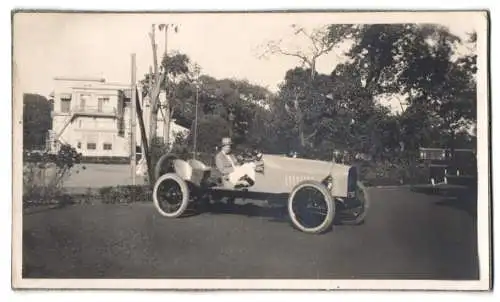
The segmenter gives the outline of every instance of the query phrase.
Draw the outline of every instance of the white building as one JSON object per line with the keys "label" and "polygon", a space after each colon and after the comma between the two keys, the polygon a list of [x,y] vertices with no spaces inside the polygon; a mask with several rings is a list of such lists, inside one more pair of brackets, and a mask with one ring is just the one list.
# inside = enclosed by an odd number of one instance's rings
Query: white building
{"label": "white building", "polygon": [[[131,138],[131,94],[130,85],[124,84],[107,83],[105,79],[99,78],[73,78],[62,77],[54,79],[55,84],[52,96],[54,105],[52,115],[52,127],[48,135],[48,147],[51,152],[56,152],[61,144],[69,144],[77,149],[85,157],[130,157],[132,151]],[[178,132],[182,132],[187,135],[189,131],[172,121],[169,138],[170,144]],[[147,130],[149,127],[149,103],[147,99],[140,98],[143,110],[143,117]],[[163,138],[164,121],[160,114],[158,121],[157,136]],[[141,134],[138,120],[135,116],[136,120],[136,147],[141,146]]]}

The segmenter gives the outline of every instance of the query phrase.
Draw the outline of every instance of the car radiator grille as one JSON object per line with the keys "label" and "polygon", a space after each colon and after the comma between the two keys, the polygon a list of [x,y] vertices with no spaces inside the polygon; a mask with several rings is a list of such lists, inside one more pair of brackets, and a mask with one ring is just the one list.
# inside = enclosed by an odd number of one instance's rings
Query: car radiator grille
{"label": "car radiator grille", "polygon": [[314,178],[314,177],[306,175],[290,175],[285,177],[285,186],[291,188],[292,188],[298,184],[299,183],[306,180],[313,180]]}

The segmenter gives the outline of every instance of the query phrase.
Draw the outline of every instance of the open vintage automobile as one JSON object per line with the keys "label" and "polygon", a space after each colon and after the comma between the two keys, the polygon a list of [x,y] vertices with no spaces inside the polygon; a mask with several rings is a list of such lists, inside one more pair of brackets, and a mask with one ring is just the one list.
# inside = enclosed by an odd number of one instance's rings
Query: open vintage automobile
{"label": "open vintage automobile", "polygon": [[334,162],[295,158],[277,155],[263,154],[260,158],[254,185],[249,187],[235,188],[227,184],[215,168],[206,165],[199,160],[193,159],[183,160],[174,155],[166,154],[160,158],[155,168],[155,182],[153,192],[154,203],[160,214],[166,217],[173,218],[182,216],[190,204],[225,198],[231,199],[238,198],[261,200],[272,202],[281,202],[286,205],[293,225],[300,230],[307,233],[321,233],[329,229],[335,220],[344,224],[361,224],[365,219],[369,205],[369,201],[366,190],[358,178],[358,169],[353,166],[339,164]]}

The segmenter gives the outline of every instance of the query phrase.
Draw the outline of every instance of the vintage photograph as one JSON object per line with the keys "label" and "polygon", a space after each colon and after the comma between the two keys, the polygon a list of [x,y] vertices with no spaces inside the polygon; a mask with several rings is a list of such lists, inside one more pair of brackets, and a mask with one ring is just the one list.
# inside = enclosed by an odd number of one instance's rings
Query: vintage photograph
{"label": "vintage photograph", "polygon": [[488,290],[491,282],[489,106],[488,53],[488,13],[483,11],[427,12],[199,12],[141,13],[45,11],[13,11],[13,208],[13,288],[310,289],[411,289]]}

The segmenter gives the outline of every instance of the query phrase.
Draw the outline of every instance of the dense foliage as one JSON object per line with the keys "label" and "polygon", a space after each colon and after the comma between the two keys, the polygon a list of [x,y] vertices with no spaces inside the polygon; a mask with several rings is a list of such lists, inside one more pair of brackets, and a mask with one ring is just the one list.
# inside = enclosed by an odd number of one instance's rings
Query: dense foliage
{"label": "dense foliage", "polygon": [[41,95],[28,93],[23,95],[23,149],[26,150],[37,149],[42,150],[45,145],[47,131],[52,128],[52,120],[51,115],[52,105],[48,99]]}
{"label": "dense foliage", "polygon": [[[475,74],[476,70],[475,35],[471,34],[467,41],[463,41],[443,27],[435,25],[419,25],[409,24],[393,25],[377,24],[362,26],[330,26],[310,37],[318,49],[328,50],[346,39],[352,41],[351,46],[344,52],[347,59],[332,67],[331,74],[319,74],[315,68],[315,57],[301,57],[307,64],[290,69],[284,75],[284,80],[276,94],[248,82],[234,79],[215,79],[205,74],[195,79],[188,63],[190,59],[183,55],[177,54],[170,59],[176,78],[181,74],[187,75],[169,89],[175,90],[174,117],[193,131],[185,144],[192,146],[195,114],[198,114],[197,133],[197,151],[209,152],[214,149],[223,135],[231,135],[238,146],[258,148],[266,152],[284,153],[294,150],[305,156],[323,157],[330,158],[335,150],[377,161],[384,161],[397,158],[414,159],[419,147],[459,147],[474,148],[475,138],[469,129],[475,124],[476,92]],[[390,100],[397,105],[399,100],[398,111],[391,110],[380,100]],[[472,50],[461,55],[457,50],[466,47]],[[278,54],[295,54],[279,49]]]}

